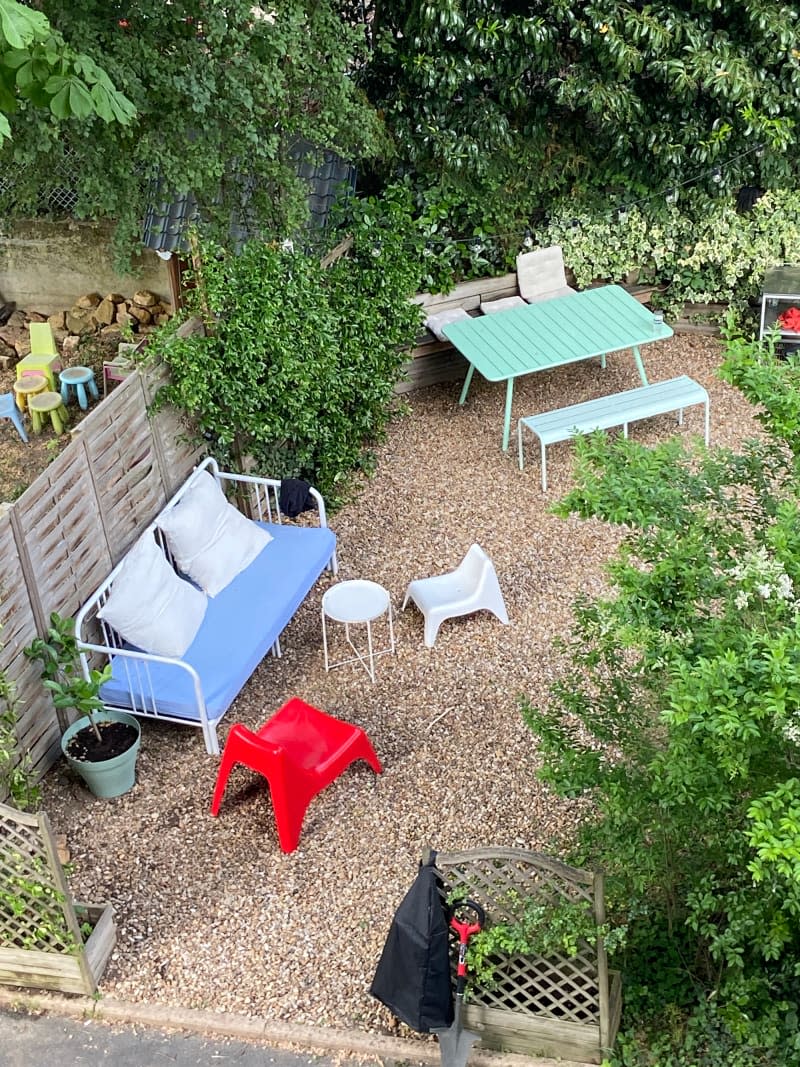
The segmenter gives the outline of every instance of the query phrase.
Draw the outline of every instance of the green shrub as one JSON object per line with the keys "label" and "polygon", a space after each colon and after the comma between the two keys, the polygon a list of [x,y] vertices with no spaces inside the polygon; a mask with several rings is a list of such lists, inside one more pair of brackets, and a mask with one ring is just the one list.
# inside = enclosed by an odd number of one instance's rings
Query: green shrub
{"label": "green shrub", "polygon": [[171,381],[158,395],[159,404],[167,401],[190,413],[214,453],[226,463],[237,465],[243,456],[252,457],[257,471],[270,476],[307,478],[333,503],[343,497],[348,477],[355,471],[370,471],[373,463],[372,446],[382,438],[397,401],[394,394],[405,352],[420,328],[420,311],[407,300],[417,289],[420,264],[404,250],[402,239],[389,224],[372,226],[368,215],[356,232],[352,254],[326,269],[311,255],[255,241],[247,243],[238,255],[227,254],[211,244],[204,246],[193,309],[211,317],[209,335],[176,339],[175,324],[159,334],[149,350],[168,364]]}
{"label": "green shrub", "polygon": [[[624,525],[624,542],[608,569],[613,593],[576,604],[573,635],[565,645],[571,666],[541,707],[525,702],[522,713],[537,736],[543,762],[542,776],[559,794],[592,799],[594,815],[585,820],[572,862],[606,869],[608,921],[617,934],[612,962],[624,972],[626,1037],[616,1063],[625,1064],[800,1063],[796,1033],[781,1021],[800,1000],[800,639],[800,486],[793,453],[800,442],[796,429],[800,402],[796,364],[769,359],[764,348],[729,332],[725,374],[765,407],[768,438],[744,442],[739,452],[685,447],[679,438],[653,449],[598,433],[578,441],[576,485],[557,509]],[[705,1037],[699,1020],[714,1022]]]}

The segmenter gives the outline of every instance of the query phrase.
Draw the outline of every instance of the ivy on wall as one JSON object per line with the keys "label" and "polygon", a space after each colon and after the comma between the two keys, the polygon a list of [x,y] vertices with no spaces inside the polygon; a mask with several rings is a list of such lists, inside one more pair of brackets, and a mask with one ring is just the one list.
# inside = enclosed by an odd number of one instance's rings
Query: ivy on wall
{"label": "ivy on wall", "polygon": [[674,314],[687,302],[729,304],[738,313],[745,309],[749,299],[759,293],[765,270],[776,264],[800,260],[800,192],[774,189],[761,196],[749,212],[739,212],[732,197],[711,197],[699,191],[686,191],[679,204],[662,204],[656,209],[633,207],[621,218],[605,209],[598,212],[576,210],[575,204],[563,204],[555,210],[548,225],[536,233],[538,244],[562,244],[566,262],[575,274],[580,288],[596,280],[621,281],[631,272],[638,272],[639,281],[656,283],[666,287],[659,301]]}

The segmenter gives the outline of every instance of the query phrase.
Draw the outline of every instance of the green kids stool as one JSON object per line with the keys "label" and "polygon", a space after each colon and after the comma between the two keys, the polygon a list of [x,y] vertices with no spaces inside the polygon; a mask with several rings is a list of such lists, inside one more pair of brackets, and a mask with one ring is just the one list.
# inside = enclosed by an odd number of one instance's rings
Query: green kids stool
{"label": "green kids stool", "polygon": [[26,372],[35,371],[44,374],[48,381],[49,389],[56,391],[55,373],[61,370],[61,363],[49,322],[37,323],[32,322],[28,324],[31,343],[31,352],[16,364],[16,376],[18,381]]}
{"label": "green kids stool", "polygon": [[29,397],[28,406],[32,421],[33,434],[42,434],[45,415],[49,415],[54,431],[60,435],[64,433],[68,419],[68,413],[62,402],[60,392],[48,391]]}

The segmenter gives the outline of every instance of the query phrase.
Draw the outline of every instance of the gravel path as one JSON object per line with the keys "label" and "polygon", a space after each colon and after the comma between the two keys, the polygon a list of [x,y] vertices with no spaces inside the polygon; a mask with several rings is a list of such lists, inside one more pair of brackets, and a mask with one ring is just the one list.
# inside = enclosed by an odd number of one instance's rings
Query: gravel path
{"label": "gravel path", "polygon": [[[311,804],[297,852],[280,853],[265,783],[240,767],[232,774],[218,820],[208,814],[218,761],[206,755],[199,731],[145,724],[136,789],[111,802],[92,799],[59,765],[46,779],[43,804],[57,832],[66,833],[74,864],[72,887],[81,900],[114,902],[119,942],[100,989],[108,996],[264,1016],[295,1022],[388,1032],[394,1021],[367,991],[395,908],[413,879],[422,849],[428,843],[442,851],[498,844],[554,851],[574,823],[578,808],[557,800],[536,780],[537,751],[517,709],[519,693],[542,699],[560,666],[551,642],[570,628],[570,605],[576,594],[601,592],[604,566],[619,533],[599,522],[555,519],[547,509],[570,485],[573,449],[567,442],[548,449],[549,492],[542,495],[534,450],[524,472],[500,449],[504,388],[476,377],[466,407],[458,408],[459,382],[410,393],[410,414],[395,423],[380,453],[377,474],[356,500],[331,518],[339,539],[340,578],[369,577],[389,588],[396,614],[397,656],[378,659],[376,685],[357,664],[324,673],[319,616],[323,579],[284,633],[282,660],[265,659],[225,719],[257,727],[292,694],[364,727],[385,766],[382,776],[356,764]],[[433,650],[423,647],[421,615],[414,608],[398,613],[407,581],[453,568],[476,540],[495,561],[512,623],[505,627],[486,612],[443,624]],[[734,445],[755,426],[750,409],[737,392],[717,380],[719,341],[681,334],[644,353],[651,381],[688,373],[708,388],[712,398],[712,442]],[[595,364],[582,363],[527,377],[515,388],[515,417],[639,385],[630,356],[616,354],[603,377]],[[652,444],[676,431],[673,417],[666,416],[632,428],[634,438]],[[702,408],[687,411],[684,433],[702,434]]]}

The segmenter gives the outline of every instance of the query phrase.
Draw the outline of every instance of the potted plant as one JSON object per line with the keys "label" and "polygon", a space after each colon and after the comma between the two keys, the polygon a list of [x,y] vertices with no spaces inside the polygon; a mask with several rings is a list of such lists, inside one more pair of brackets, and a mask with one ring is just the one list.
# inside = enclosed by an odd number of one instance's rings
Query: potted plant
{"label": "potted plant", "polygon": [[79,717],[62,733],[61,750],[71,768],[76,771],[96,797],[114,797],[128,791],[135,784],[135,766],[140,743],[140,727],[136,718],[128,713],[106,709],[99,695],[100,688],[111,676],[110,664],[102,670],[91,669],[85,677],[75,635],[74,620],[63,618],[55,612],[50,615],[50,624],[46,637],[37,637],[24,651],[26,656],[41,663],[43,684],[50,692],[57,710],[75,709]]}

